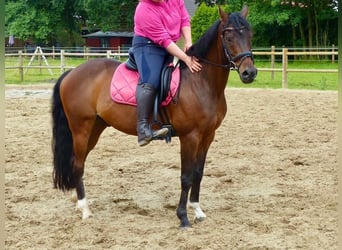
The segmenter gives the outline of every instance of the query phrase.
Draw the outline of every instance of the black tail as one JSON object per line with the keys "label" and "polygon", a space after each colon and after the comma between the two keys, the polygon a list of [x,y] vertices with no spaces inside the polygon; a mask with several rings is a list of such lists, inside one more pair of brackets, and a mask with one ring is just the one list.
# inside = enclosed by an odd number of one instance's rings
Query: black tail
{"label": "black tail", "polygon": [[64,191],[69,190],[75,188],[75,184],[73,174],[72,162],[73,154],[73,141],[72,136],[65,113],[63,107],[60,96],[60,85],[64,78],[70,71],[66,71],[58,80],[54,87],[52,101],[53,138],[52,139],[53,163],[54,164],[53,175],[54,188],[60,189]]}

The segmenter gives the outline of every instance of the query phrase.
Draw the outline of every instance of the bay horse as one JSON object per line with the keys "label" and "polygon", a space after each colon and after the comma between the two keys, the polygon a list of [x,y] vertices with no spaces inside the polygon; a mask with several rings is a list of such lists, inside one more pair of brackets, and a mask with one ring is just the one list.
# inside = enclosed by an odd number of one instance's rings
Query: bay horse
{"label": "bay horse", "polygon": [[[230,69],[237,71],[243,83],[251,83],[257,75],[257,70],[254,65],[251,49],[251,29],[246,17],[249,9],[245,5],[240,12],[226,13],[218,6],[219,18],[187,52],[190,56],[194,56],[202,62],[202,71],[193,74],[186,66],[181,69],[181,87],[176,105],[169,105],[165,108],[175,131],[175,136],[179,137],[180,142],[181,170],[181,191],[179,203],[176,212],[182,228],[192,227],[187,215],[187,202],[195,211],[195,220],[200,221],[206,217],[199,204],[200,183],[202,179],[207,152],[215,136],[215,131],[220,125],[225,116],[227,108],[224,90],[227,84]],[[112,77],[115,70],[122,62],[110,59],[95,59],[84,63],[72,70],[64,73],[58,80],[53,89],[52,104],[53,136],[52,140],[53,162],[53,179],[54,187],[63,191],[76,189],[77,199],[77,208],[81,210],[83,220],[92,215],[88,206],[82,177],[87,156],[95,146],[103,130],[110,126],[129,135],[137,135],[136,129],[137,117],[135,106],[116,103],[111,99],[109,91]]]}

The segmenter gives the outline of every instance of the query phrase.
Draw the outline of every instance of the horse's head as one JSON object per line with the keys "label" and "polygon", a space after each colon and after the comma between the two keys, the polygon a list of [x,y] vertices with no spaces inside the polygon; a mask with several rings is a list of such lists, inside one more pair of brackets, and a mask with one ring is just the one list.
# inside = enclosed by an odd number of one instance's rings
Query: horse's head
{"label": "horse's head", "polygon": [[252,34],[249,23],[246,19],[248,12],[247,6],[244,6],[240,13],[226,14],[219,6],[219,12],[221,20],[221,24],[222,30],[221,29],[222,44],[227,58],[231,66],[231,68],[236,70],[239,74],[241,80],[245,83],[251,83],[255,78],[257,74],[257,70],[254,65],[253,56],[251,49],[251,42]]}

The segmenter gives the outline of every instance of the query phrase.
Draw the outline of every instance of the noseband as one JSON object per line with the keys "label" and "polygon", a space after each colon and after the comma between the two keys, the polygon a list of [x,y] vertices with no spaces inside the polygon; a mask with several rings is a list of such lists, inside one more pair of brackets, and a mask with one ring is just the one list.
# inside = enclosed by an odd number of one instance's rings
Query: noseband
{"label": "noseband", "polygon": [[[202,60],[202,61],[215,66],[221,67],[232,70],[236,70],[240,74],[239,69],[243,62],[249,57],[254,63],[253,55],[251,51],[244,52],[237,55],[238,56],[233,57],[230,51],[227,47],[224,42],[224,33],[228,31],[239,31],[241,32],[247,27],[243,26],[239,28],[227,27],[222,30],[221,36],[222,44],[227,61],[228,59],[228,64],[218,64],[202,58],[199,59]],[[237,64],[237,62],[239,59],[241,63]]]}

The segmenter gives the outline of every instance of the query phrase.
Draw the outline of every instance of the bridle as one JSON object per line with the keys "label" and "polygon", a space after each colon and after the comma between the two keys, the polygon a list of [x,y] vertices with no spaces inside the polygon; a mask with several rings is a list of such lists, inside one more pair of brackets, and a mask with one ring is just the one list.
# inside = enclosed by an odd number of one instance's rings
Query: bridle
{"label": "bridle", "polygon": [[[237,55],[238,56],[233,57],[230,51],[227,47],[224,42],[224,33],[228,31],[234,31],[239,30],[237,31],[242,32],[247,27],[243,26],[238,28],[228,27],[223,29],[221,35],[222,44],[224,49],[225,55],[228,60],[230,68],[230,69],[239,71],[239,69],[244,60],[246,60],[249,56],[253,62],[253,55],[251,51],[244,52]],[[239,64],[235,63],[239,60],[240,60],[240,63]]]}
{"label": "bridle", "polygon": [[[251,58],[251,59],[254,63],[253,56],[253,55],[251,51],[244,52],[237,55],[238,56],[233,57],[229,49],[225,44],[224,40],[224,36],[225,32],[230,31],[238,31],[243,32],[241,31],[247,28],[243,25],[242,27],[236,28],[231,27],[227,27],[222,30],[221,37],[222,44],[227,61],[228,59],[228,64],[220,64],[212,62],[206,59],[200,58],[202,61],[215,66],[221,67],[232,70],[236,70],[240,74],[239,69],[242,64],[247,58]],[[238,59],[239,60],[240,60],[239,64],[237,64]]]}

